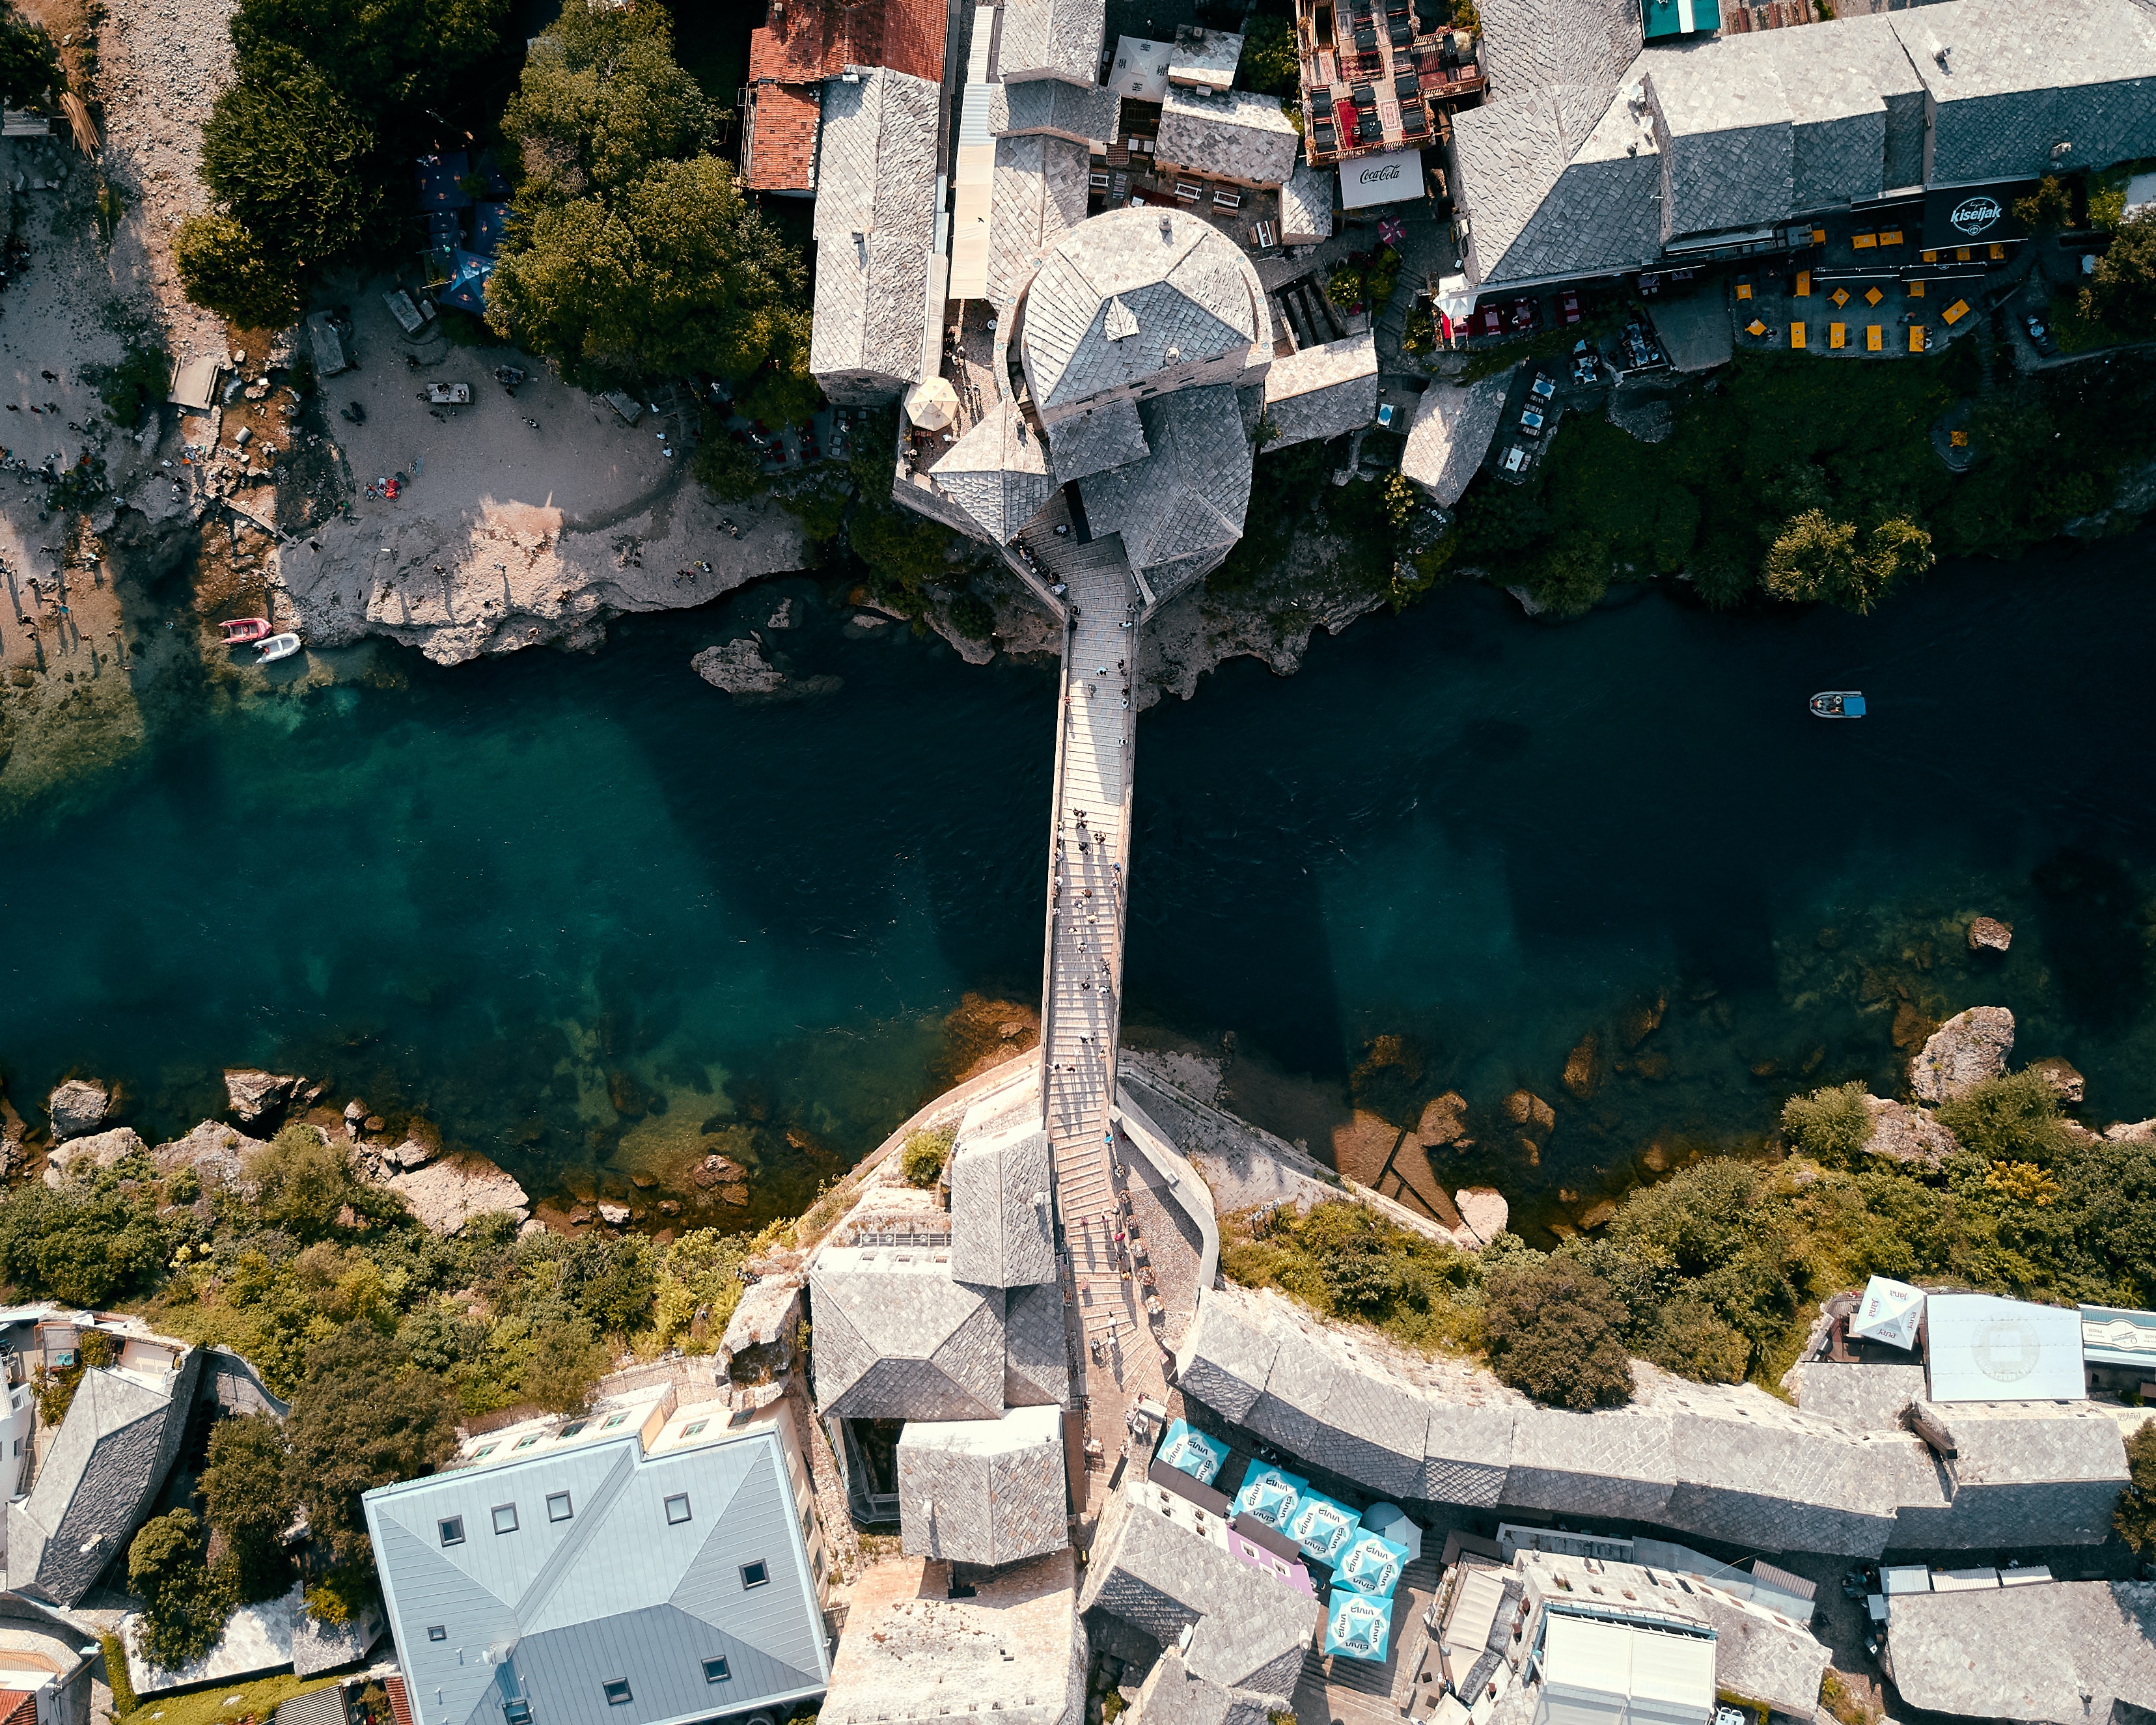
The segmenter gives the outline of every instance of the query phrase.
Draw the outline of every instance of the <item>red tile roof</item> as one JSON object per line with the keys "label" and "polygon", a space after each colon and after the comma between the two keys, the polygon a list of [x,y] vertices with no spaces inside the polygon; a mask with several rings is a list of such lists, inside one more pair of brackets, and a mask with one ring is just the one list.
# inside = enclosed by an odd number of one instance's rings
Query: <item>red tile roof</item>
{"label": "red tile roof", "polygon": [[0,1689],[0,1725],[35,1725],[35,1697],[33,1692]]}
{"label": "red tile roof", "polygon": [[413,1718],[403,1679],[401,1674],[393,1673],[387,1678],[386,1687],[396,1725],[413,1725]]}
{"label": "red tile roof", "polygon": [[751,33],[748,82],[807,83],[839,74],[845,65],[881,66],[936,82],[942,77],[947,13],[947,0],[861,0],[850,6],[835,0],[772,0],[770,21]]}
{"label": "red tile roof", "polygon": [[774,192],[806,192],[813,190],[814,163],[820,119],[820,105],[814,85],[767,83],[752,88],[745,182],[751,189]]}

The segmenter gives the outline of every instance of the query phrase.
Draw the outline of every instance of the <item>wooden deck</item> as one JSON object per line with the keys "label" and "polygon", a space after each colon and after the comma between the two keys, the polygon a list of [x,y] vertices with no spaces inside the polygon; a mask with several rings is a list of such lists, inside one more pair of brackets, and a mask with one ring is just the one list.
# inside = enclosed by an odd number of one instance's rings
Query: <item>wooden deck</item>
{"label": "wooden deck", "polygon": [[[1436,1669],[1427,1663],[1431,1645],[1423,1620],[1435,1598],[1441,1571],[1437,1557],[1427,1550],[1405,1569],[1396,1594],[1388,1660],[1380,1665],[1340,1656],[1324,1657],[1313,1648],[1308,1653],[1291,1702],[1300,1725],[1397,1725],[1405,1717],[1426,1718],[1438,1693]],[[1433,1681],[1425,1686],[1421,1675],[1427,1668]]]}

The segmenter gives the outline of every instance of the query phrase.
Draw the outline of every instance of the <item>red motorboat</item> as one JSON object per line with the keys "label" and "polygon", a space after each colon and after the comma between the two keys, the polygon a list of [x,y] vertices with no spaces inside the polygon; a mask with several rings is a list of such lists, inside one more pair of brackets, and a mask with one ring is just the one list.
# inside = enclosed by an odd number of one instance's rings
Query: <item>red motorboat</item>
{"label": "red motorboat", "polygon": [[223,641],[230,645],[259,641],[271,633],[272,625],[268,619],[258,617],[223,620],[219,625],[223,633]]}

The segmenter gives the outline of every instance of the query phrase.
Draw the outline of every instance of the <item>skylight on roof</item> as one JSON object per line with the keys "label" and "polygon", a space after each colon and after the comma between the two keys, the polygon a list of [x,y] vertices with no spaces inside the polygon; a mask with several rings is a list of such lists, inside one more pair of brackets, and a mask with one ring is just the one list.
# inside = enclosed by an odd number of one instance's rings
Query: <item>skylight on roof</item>
{"label": "skylight on roof", "polygon": [[1139,327],[1136,316],[1124,304],[1119,296],[1111,296],[1104,318],[1104,333],[1110,341],[1121,341],[1137,334]]}
{"label": "skylight on roof", "polygon": [[682,1439],[693,1438],[701,1434],[707,1428],[708,1421],[700,1420],[685,1427],[681,1433]]}
{"label": "skylight on roof", "polygon": [[625,1412],[616,1414],[608,1417],[601,1425],[600,1430],[603,1431],[613,1430],[626,1420],[628,1415]]}

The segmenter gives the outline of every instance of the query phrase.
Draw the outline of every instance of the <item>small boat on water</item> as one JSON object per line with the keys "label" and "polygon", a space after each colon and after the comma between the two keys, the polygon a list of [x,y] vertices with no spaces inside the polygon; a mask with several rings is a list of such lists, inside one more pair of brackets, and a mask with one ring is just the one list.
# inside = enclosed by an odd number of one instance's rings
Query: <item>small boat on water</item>
{"label": "small boat on water", "polygon": [[297,633],[287,632],[273,636],[262,642],[258,664],[267,664],[290,656],[299,651],[302,644],[301,637]]}
{"label": "small boat on water", "polygon": [[224,632],[223,639],[227,644],[238,644],[259,641],[270,634],[272,626],[269,619],[259,617],[223,620],[218,626]]}
{"label": "small boat on water", "polygon": [[1860,691],[1823,691],[1810,697],[1810,707],[1813,716],[1830,719],[1857,719],[1866,716],[1866,707],[1865,697]]}

